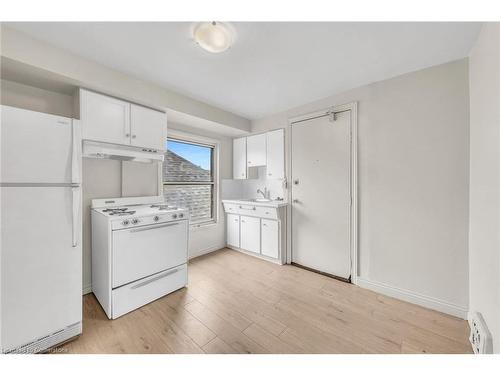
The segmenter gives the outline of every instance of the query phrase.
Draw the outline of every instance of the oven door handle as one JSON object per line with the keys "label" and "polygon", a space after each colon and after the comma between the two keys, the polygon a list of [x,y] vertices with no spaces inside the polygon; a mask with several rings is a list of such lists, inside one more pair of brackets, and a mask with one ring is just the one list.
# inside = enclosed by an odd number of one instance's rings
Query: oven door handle
{"label": "oven door handle", "polygon": [[132,289],[136,289],[150,284],[178,272],[180,270],[178,269],[173,269],[175,270],[171,270],[161,275],[155,277],[151,279],[145,281],[141,283],[135,285],[130,288]]}
{"label": "oven door handle", "polygon": [[140,232],[157,229],[167,227],[179,225],[179,222],[174,222],[176,223],[170,223],[161,225],[153,226],[147,226],[130,230],[130,233],[135,233]]}

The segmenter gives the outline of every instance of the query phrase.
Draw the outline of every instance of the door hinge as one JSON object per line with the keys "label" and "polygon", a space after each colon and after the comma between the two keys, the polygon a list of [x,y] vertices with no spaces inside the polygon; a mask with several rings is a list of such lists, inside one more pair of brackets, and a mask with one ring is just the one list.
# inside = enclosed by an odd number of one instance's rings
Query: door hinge
{"label": "door hinge", "polygon": [[336,115],[334,111],[332,110],[330,111],[327,112],[327,113],[329,117],[329,121],[331,122],[335,122],[336,120]]}

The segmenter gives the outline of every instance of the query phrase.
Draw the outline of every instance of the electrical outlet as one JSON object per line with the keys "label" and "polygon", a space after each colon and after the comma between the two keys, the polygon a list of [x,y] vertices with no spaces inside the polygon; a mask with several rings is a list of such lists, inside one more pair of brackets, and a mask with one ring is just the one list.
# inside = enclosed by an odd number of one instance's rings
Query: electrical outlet
{"label": "electrical outlet", "polygon": [[491,335],[481,314],[477,312],[471,314],[469,321],[470,329],[470,333],[469,340],[471,343],[474,353],[475,354],[492,354],[492,339]]}

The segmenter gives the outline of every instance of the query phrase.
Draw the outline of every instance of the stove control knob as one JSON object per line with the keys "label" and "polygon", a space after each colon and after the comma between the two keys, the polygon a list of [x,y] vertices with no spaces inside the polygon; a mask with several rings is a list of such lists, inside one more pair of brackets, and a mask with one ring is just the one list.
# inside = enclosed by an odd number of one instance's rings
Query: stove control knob
{"label": "stove control knob", "polygon": [[160,217],[159,219],[159,216],[154,216],[153,219],[155,222],[159,221]]}
{"label": "stove control knob", "polygon": [[122,220],[122,225],[126,226],[130,224],[129,220],[124,220],[123,222]]}
{"label": "stove control knob", "polygon": [[139,222],[139,220],[135,218],[133,219],[132,220],[132,224],[138,224]]}
{"label": "stove control knob", "polygon": [[172,217],[173,219],[177,219],[178,215],[177,214],[173,214]]}
{"label": "stove control knob", "polygon": [[181,212],[178,216],[180,217],[178,218],[183,218],[184,216],[183,212],[182,214]]}

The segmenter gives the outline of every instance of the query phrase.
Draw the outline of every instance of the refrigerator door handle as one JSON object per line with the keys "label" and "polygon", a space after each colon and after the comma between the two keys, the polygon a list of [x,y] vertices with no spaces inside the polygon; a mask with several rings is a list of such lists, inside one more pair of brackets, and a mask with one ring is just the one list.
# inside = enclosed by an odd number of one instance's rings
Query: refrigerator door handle
{"label": "refrigerator door handle", "polygon": [[78,240],[80,236],[79,225],[80,212],[81,202],[80,204],[81,196],[81,189],[78,185],[78,187],[72,187],[72,247],[78,247]]}
{"label": "refrigerator door handle", "polygon": [[71,174],[72,172],[71,181],[73,183],[80,183],[80,166],[81,144],[81,138],[79,120],[72,120],[72,155]]}

